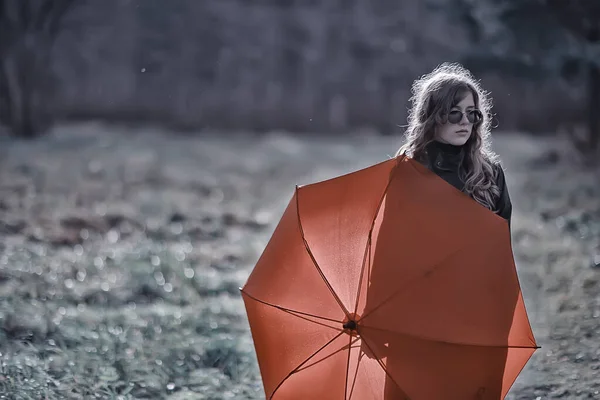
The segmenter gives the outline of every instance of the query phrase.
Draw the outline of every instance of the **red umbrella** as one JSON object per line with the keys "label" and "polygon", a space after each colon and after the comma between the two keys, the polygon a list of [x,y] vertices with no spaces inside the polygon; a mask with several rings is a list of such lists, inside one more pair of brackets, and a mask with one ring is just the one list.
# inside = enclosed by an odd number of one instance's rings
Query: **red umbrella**
{"label": "red umbrella", "polygon": [[263,253],[242,289],[243,296],[267,399],[356,399],[360,400],[421,399],[500,399],[504,397],[523,367],[538,347],[528,319],[515,267],[507,222],[447,183],[419,163],[407,157],[397,157],[349,174],[297,188]]}

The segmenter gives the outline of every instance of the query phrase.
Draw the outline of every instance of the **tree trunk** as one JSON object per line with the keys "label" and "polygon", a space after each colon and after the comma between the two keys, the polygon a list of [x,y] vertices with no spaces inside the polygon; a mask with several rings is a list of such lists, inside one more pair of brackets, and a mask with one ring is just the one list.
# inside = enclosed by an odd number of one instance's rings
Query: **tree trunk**
{"label": "tree trunk", "polygon": [[588,97],[589,95],[588,111],[589,147],[592,154],[598,153],[600,141],[600,69],[597,65],[592,63],[589,67],[589,76]]}
{"label": "tree trunk", "polygon": [[50,61],[49,46],[40,39],[28,45],[23,42],[17,42],[10,53],[5,53],[0,61],[0,105],[0,122],[6,126],[14,137],[33,138],[42,134],[50,125],[48,120],[50,103],[41,101],[40,98],[50,100],[54,76],[48,65]]}
{"label": "tree trunk", "polygon": [[40,135],[50,127],[53,95],[56,79],[51,67],[51,58],[52,46],[60,27],[61,19],[75,0],[46,0],[33,2],[21,0],[0,0],[0,123],[6,125],[14,136],[29,138]]}
{"label": "tree trunk", "polygon": [[[590,61],[588,69],[589,73],[588,98],[588,127],[589,149],[591,154],[594,155],[598,153],[600,141],[600,66],[596,63]],[[596,24],[588,33],[587,38],[590,43],[597,45],[600,41],[600,25]]]}

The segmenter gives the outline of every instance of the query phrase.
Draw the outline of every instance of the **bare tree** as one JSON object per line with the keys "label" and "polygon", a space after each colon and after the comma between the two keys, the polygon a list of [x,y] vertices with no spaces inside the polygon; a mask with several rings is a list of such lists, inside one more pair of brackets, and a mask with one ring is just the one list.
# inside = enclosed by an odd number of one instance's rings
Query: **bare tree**
{"label": "bare tree", "polygon": [[51,67],[51,61],[53,45],[59,31],[62,18],[73,4],[75,0],[0,0],[0,122],[8,128],[14,136],[31,138],[42,133],[52,124],[51,97],[56,85],[56,79]]}

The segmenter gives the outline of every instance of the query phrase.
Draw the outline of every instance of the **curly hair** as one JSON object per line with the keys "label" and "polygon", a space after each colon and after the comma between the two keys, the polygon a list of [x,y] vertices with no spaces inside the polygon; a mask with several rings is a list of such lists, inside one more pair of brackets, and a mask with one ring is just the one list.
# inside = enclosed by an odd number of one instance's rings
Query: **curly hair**
{"label": "curly hair", "polygon": [[494,166],[501,167],[497,155],[491,150],[491,115],[492,101],[488,94],[468,70],[458,63],[444,63],[436,67],[432,72],[414,81],[412,88],[410,101],[412,106],[408,115],[408,124],[405,134],[406,142],[396,151],[396,156],[403,154],[415,159],[424,158],[426,146],[434,140],[436,126],[447,122],[447,116],[451,109],[463,99],[471,91],[476,106],[482,113],[483,119],[474,125],[471,135],[465,144],[465,151],[459,170],[459,175],[464,183],[464,192],[485,207],[493,211],[496,201],[500,194],[500,190],[496,183],[496,178]]}

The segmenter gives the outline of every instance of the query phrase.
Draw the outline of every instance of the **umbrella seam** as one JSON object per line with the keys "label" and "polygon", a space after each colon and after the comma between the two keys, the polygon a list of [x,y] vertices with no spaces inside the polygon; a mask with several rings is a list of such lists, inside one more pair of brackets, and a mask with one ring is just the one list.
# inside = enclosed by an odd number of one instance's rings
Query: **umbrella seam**
{"label": "umbrella seam", "polygon": [[375,211],[371,224],[365,249],[363,255],[363,262],[361,267],[361,271],[354,310],[354,314],[356,314],[358,309],[358,305],[360,300],[360,295],[363,281],[363,277],[365,269],[365,264],[368,262],[370,266],[370,255],[367,259],[367,254],[371,255],[372,241],[372,234],[376,220],[391,183],[393,175],[396,170],[397,165],[404,156],[399,157],[401,158],[395,160],[395,165],[392,167],[388,177],[388,181],[381,197],[378,205]]}
{"label": "umbrella seam", "polygon": [[[348,382],[349,374],[350,360],[352,352],[352,339],[353,339],[352,335],[347,335],[349,336],[348,349],[348,355],[346,363],[346,368],[344,394],[344,399],[348,399]],[[358,369],[358,364],[357,366],[357,371]]]}
{"label": "umbrella seam", "polygon": [[343,330],[326,343],[320,348],[303,361],[285,376],[279,384],[278,384],[269,398],[270,399],[272,399],[276,392],[286,380],[300,369],[306,362],[312,358],[338,338],[343,334]]}
{"label": "umbrella seam", "polygon": [[305,246],[305,248],[315,267],[326,285],[334,298],[345,314],[348,316],[349,312],[343,304],[341,300],[337,295],[333,289],[330,283],[325,276],[322,270],[318,264],[315,258],[305,237],[301,220],[300,216],[299,203],[299,188],[297,185],[296,188],[295,194],[296,200],[296,206],[298,225],[302,240]]}
{"label": "umbrella seam", "polygon": [[[292,314],[298,314],[315,318],[327,321],[334,322],[341,324],[344,322],[340,321],[307,313],[291,309],[285,307],[279,306],[273,304],[259,299],[242,289],[240,289],[242,293],[246,295],[256,301],[263,304],[280,310]],[[339,330],[338,328],[330,327],[333,329]],[[297,317],[301,318],[300,316]],[[323,325],[326,326],[328,325]]]}
{"label": "umbrella seam", "polygon": [[[392,299],[394,297],[402,293],[403,289],[407,288],[411,284],[418,280],[420,277],[416,277],[408,283],[404,285],[394,292],[383,301],[375,307],[361,317],[361,320],[363,320]],[[432,273],[439,268],[444,265],[443,262],[449,258],[461,252],[465,248],[461,247],[460,249],[456,250],[443,258],[434,265],[427,273]]]}
{"label": "umbrella seam", "polygon": [[[360,365],[361,358],[359,352],[359,357],[357,361],[357,364],[355,373],[353,378],[352,387],[350,393],[350,395],[349,400],[351,399],[354,392],[355,384],[356,386],[356,380],[357,378]],[[361,337],[361,341],[363,340]],[[350,350],[351,352],[351,349]]]}
{"label": "umbrella seam", "polygon": [[[299,366],[296,370],[295,373],[297,373],[309,368],[317,364],[318,363],[322,362],[329,358],[346,349],[346,346],[344,346],[323,358],[317,361],[312,362],[314,363],[307,364],[300,368]],[[352,341],[348,346],[348,350],[352,350]],[[311,358],[315,356],[318,352],[311,356]]]}
{"label": "umbrella seam", "polygon": [[399,332],[381,328],[374,327],[366,325],[359,325],[359,328],[365,329],[371,329],[399,335],[420,340],[445,344],[459,346],[483,347],[490,348],[501,348],[532,349],[536,349],[540,346],[518,345],[497,345],[475,344],[456,342],[446,341],[439,339],[425,337],[421,337],[407,333]]}

